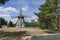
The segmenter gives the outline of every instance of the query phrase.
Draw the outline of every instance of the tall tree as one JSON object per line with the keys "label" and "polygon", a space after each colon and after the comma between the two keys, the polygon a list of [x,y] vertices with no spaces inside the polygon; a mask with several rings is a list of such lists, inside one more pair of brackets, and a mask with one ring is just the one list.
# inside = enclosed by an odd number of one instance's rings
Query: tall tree
{"label": "tall tree", "polygon": [[[41,28],[44,24],[44,26],[45,28],[50,29],[54,27],[56,26],[54,26],[56,24],[55,20],[56,22],[54,12],[55,12],[55,8],[56,6],[55,5],[56,1],[54,0],[46,0],[46,2],[42,5],[40,6],[39,10],[40,12],[34,14],[38,17],[38,21]],[[58,3],[57,2],[57,4],[58,4]],[[60,0],[59,0],[59,1],[60,1]],[[54,24],[54,25],[53,25],[53,24]]]}

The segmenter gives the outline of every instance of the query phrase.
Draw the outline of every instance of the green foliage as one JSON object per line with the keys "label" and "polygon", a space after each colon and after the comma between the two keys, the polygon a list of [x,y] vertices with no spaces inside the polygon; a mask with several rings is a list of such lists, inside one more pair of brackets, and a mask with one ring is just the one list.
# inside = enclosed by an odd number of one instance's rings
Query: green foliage
{"label": "green foliage", "polygon": [[34,20],[33,19],[30,23],[32,27],[38,27],[38,25],[36,21]]}
{"label": "green foliage", "polygon": [[0,27],[3,25],[7,25],[7,21],[5,19],[1,18],[0,19]]}
{"label": "green foliage", "polygon": [[25,21],[26,22],[24,22],[26,27],[30,27],[30,23]]}
{"label": "green foliage", "polygon": [[40,25],[39,25],[41,29],[45,29],[46,28],[44,23],[40,23]]}
{"label": "green foliage", "polygon": [[[38,21],[40,28],[44,28],[43,29],[45,28],[48,29],[52,29],[56,27],[56,21],[54,12],[55,12],[56,5],[54,4],[59,4],[60,2],[60,0],[46,0],[46,2],[42,5],[40,6],[39,11],[41,11],[37,13],[33,13],[38,17]],[[59,7],[60,7],[60,6],[56,6]],[[57,3],[57,1],[58,1],[58,2]]]}
{"label": "green foliage", "polygon": [[14,23],[10,21],[9,24],[4,18],[0,18],[0,27],[5,26],[3,25],[8,25],[8,27],[15,27],[16,24],[12,24]]}
{"label": "green foliage", "polygon": [[32,22],[26,22],[25,20],[25,26],[28,27],[38,27],[37,21],[36,23],[35,20],[30,21]]}
{"label": "green foliage", "polygon": [[13,25],[14,25],[12,21],[10,21],[8,25],[8,27],[13,27]]}

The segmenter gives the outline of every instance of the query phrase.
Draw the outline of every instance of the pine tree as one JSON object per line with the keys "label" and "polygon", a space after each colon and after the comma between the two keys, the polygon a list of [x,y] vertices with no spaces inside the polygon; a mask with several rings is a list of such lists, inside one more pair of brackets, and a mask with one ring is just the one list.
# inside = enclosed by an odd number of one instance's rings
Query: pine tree
{"label": "pine tree", "polygon": [[[51,29],[52,29],[56,27],[56,23],[55,20],[56,22],[55,17],[54,11],[55,13],[56,4],[60,4],[55,2],[58,0],[46,0],[46,2],[42,5],[40,6],[39,10],[40,12],[34,14],[38,17],[39,26],[42,28]],[[56,6],[59,7],[60,7],[60,6]],[[60,1],[60,0],[59,0],[59,1]]]}

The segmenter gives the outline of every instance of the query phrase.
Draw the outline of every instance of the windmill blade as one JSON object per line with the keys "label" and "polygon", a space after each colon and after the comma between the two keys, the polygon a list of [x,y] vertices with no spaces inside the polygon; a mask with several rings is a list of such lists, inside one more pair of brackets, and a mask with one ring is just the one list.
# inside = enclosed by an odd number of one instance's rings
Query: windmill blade
{"label": "windmill blade", "polygon": [[11,16],[11,18],[18,18],[18,16]]}
{"label": "windmill blade", "polygon": [[23,16],[26,18],[33,18],[30,16]]}
{"label": "windmill blade", "polygon": [[37,20],[39,18],[26,18],[24,19],[31,20]]}

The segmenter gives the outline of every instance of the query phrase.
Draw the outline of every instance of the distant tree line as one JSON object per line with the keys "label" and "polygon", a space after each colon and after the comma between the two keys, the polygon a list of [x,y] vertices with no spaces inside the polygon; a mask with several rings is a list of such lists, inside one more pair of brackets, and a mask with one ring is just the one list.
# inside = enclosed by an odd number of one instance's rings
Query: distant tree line
{"label": "distant tree line", "polygon": [[38,27],[38,23],[34,20],[33,20],[30,22],[25,21],[24,24],[25,22],[25,27]]}
{"label": "distant tree line", "polygon": [[7,21],[6,21],[2,18],[0,18],[0,27],[2,27],[2,25],[7,25]]}
{"label": "distant tree line", "polygon": [[[7,22],[4,18],[0,18],[0,27],[4,26],[11,27],[15,27],[16,25],[16,23],[14,23],[11,21]],[[38,27],[38,25],[36,21],[34,20],[33,20],[30,22],[25,21],[24,24],[25,22],[25,27]]]}
{"label": "distant tree line", "polygon": [[15,27],[15,24],[11,21],[7,22],[4,18],[0,18],[0,28],[3,26],[14,27]]}

